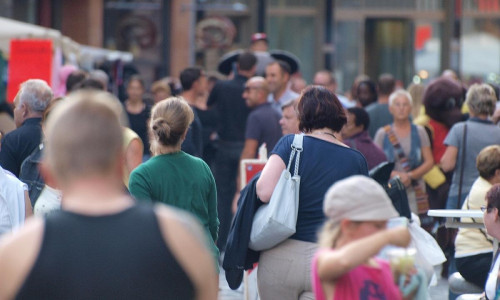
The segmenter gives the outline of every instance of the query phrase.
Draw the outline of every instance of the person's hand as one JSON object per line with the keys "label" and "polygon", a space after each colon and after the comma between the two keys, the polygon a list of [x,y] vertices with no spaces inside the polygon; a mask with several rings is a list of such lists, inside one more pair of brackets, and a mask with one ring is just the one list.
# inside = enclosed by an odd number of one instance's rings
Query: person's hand
{"label": "person's hand", "polygon": [[404,248],[408,246],[411,240],[411,236],[409,231],[407,227],[401,226],[389,229],[386,231],[389,238],[389,242],[390,244],[398,247],[402,247]]}
{"label": "person's hand", "polygon": [[492,121],[495,125],[496,124],[500,121],[500,109],[496,109],[492,117]]}
{"label": "person's hand", "polygon": [[411,184],[411,179],[408,174],[409,173],[404,172],[394,171],[391,173],[391,177],[398,176],[405,187],[409,187]]}
{"label": "person's hand", "polygon": [[417,296],[418,288],[421,283],[419,281],[420,278],[417,276],[418,270],[414,267],[408,272],[410,273],[400,275],[400,280],[403,282],[400,282],[400,287],[402,295],[402,299],[405,300],[410,300],[415,299],[415,296]]}

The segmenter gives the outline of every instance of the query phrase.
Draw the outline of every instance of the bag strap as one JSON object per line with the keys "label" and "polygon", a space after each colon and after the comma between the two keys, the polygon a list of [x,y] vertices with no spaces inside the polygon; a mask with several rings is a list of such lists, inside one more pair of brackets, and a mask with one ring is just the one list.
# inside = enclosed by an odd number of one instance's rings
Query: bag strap
{"label": "bag strap", "polygon": [[[488,242],[490,242],[493,246],[493,241],[488,237],[486,232],[481,228],[477,228],[482,234]],[[466,206],[468,210],[470,210],[469,201],[469,197],[467,197],[465,201],[466,201]],[[471,217],[471,219],[473,223],[477,223],[474,218]]]}
{"label": "bag strap", "polygon": [[461,163],[459,180],[458,193],[457,209],[460,209],[460,205],[462,193],[463,177],[465,161],[466,148],[467,134],[467,122],[465,122],[464,125],[463,134]]}
{"label": "bag strap", "polygon": [[290,171],[291,166],[294,156],[296,155],[295,163],[294,167],[294,171],[293,175],[295,176],[298,175],[298,171],[300,159],[300,154],[303,150],[303,137],[305,137],[301,134],[296,134],[295,133],[293,142],[291,146],[292,150],[287,167],[287,170]]}
{"label": "bag strap", "polygon": [[[384,129],[388,138],[390,142],[397,154],[397,158],[405,171],[406,172],[410,172],[411,170],[410,162],[403,149],[396,135],[392,129],[391,125],[385,125]],[[411,180],[411,184],[414,190],[417,204],[417,209],[419,214],[426,214],[429,209],[428,195],[425,191],[425,189],[418,180]]]}

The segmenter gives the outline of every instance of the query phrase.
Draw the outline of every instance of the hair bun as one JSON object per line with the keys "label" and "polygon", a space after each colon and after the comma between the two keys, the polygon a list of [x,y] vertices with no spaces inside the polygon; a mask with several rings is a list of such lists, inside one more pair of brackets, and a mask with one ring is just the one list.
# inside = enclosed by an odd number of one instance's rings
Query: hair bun
{"label": "hair bun", "polygon": [[162,119],[156,119],[153,123],[152,129],[154,133],[158,138],[161,141],[167,140],[170,136],[171,128],[167,121],[165,119],[161,118]]}

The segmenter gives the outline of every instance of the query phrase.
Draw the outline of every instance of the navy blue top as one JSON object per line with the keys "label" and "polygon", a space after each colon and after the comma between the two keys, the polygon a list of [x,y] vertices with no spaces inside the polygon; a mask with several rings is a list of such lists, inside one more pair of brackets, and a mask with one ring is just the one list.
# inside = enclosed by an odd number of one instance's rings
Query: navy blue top
{"label": "navy blue top", "polygon": [[269,150],[274,148],[276,144],[282,136],[282,131],[279,122],[281,115],[272,107],[270,103],[264,103],[254,108],[248,117],[247,121],[245,137],[247,139],[253,139],[258,141],[259,148],[265,142],[268,150]]}
{"label": "navy blue top", "polygon": [[[300,158],[299,171],[301,178],[299,197],[299,208],[296,229],[296,233],[290,238],[303,241],[312,242],[317,242],[317,233],[325,219],[323,211],[323,202],[324,196],[331,185],[337,181],[353,175],[363,175],[368,176],[368,170],[366,161],[361,153],[355,150],[326,141],[309,136],[305,136],[303,143],[303,151]],[[291,151],[291,145],[293,141],[294,135],[287,135],[280,139],[272,153],[280,156],[286,165],[288,162]]]}
{"label": "navy blue top", "polygon": [[38,147],[41,142],[42,137],[41,122],[41,118],[30,118],[25,120],[21,126],[15,130],[7,134],[2,140],[0,154],[0,165],[5,169],[11,172],[17,177],[19,177],[21,165],[26,158]]}
{"label": "navy blue top", "polygon": [[193,156],[201,158],[203,157],[203,139],[202,124],[198,116],[197,110],[192,105],[191,107],[194,115],[194,119],[189,128],[185,138],[181,145],[181,150]]}
{"label": "navy blue top", "polygon": [[151,107],[147,104],[145,104],[144,109],[140,113],[136,114],[131,113],[126,111],[128,118],[130,129],[137,133],[137,134],[141,139],[143,143],[144,147],[144,155],[150,154],[150,150],[148,132],[148,121],[150,117]]}

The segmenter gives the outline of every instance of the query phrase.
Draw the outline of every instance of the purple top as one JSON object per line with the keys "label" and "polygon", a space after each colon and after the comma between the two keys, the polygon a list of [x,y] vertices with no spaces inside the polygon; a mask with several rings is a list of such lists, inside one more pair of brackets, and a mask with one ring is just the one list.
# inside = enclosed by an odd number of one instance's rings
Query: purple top
{"label": "purple top", "polygon": [[344,143],[350,147],[359,151],[365,158],[367,162],[369,170],[381,163],[387,161],[386,156],[382,149],[375,144],[366,130],[344,140]]}

